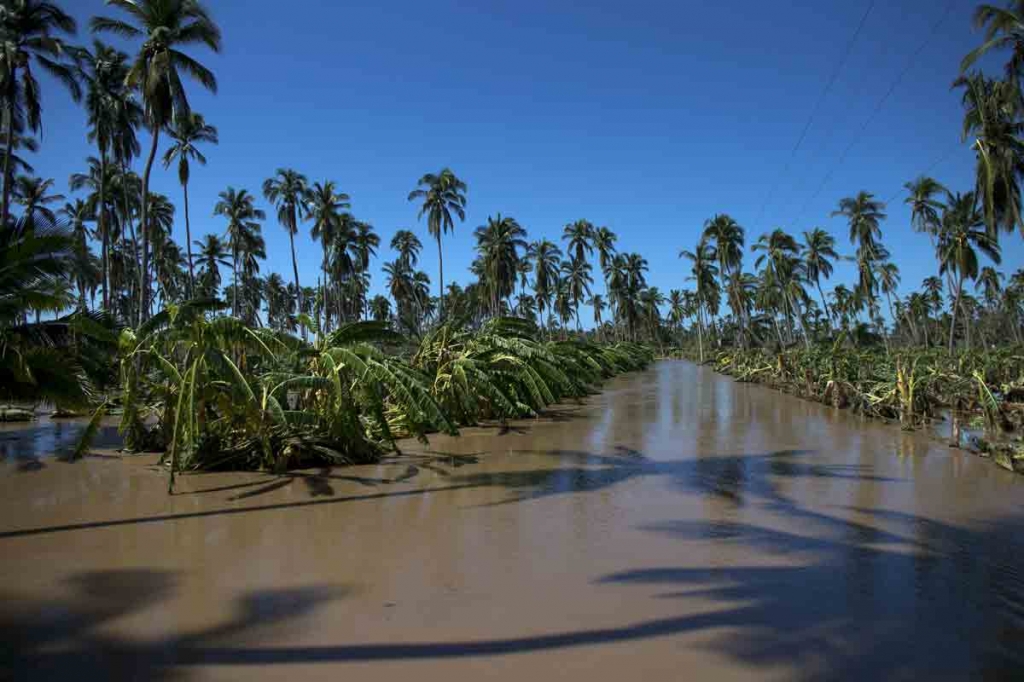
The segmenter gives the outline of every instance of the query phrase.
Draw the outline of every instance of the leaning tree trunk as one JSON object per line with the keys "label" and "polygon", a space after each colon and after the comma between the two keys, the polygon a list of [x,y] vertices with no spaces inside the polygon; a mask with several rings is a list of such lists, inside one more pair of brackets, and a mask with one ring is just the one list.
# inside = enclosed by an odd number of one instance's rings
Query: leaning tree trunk
{"label": "leaning tree trunk", "polygon": [[961,296],[963,276],[958,278],[958,282],[955,299],[951,311],[950,329],[948,343],[948,351],[951,355],[953,353],[957,313],[960,306],[960,298]]}
{"label": "leaning tree trunk", "polygon": [[440,229],[437,234],[437,238],[439,265],[439,319],[443,324],[445,317],[445,303],[443,265],[443,258]]}
{"label": "leaning tree trunk", "polygon": [[140,219],[141,243],[141,280],[139,325],[147,319],[149,312],[149,233],[148,225],[149,181],[158,146],[160,128],[159,125],[153,125],[153,137],[142,180],[141,214]]}
{"label": "leaning tree trunk", "polygon": [[[294,244],[294,230],[289,228],[289,234],[291,253],[293,264],[293,272],[296,290],[297,308],[297,315],[303,313],[303,302],[301,286],[300,286],[296,254]],[[303,337],[305,340],[305,329],[302,325]],[[291,227],[295,224],[293,211],[293,219]]]}
{"label": "leaning tree trunk", "polygon": [[331,311],[329,303],[329,291],[330,287],[328,265],[328,247],[323,235],[321,235],[323,250],[322,266],[324,277],[321,287],[322,295],[321,307],[323,310],[324,323],[323,321],[323,332],[327,334],[330,330]]}
{"label": "leaning tree trunk", "polygon": [[834,326],[833,315],[826,298],[821,288],[820,279],[816,278],[815,282],[825,310],[829,325],[830,333],[834,330]]}
{"label": "leaning tree trunk", "polygon": [[807,327],[806,322],[796,301],[791,299],[790,304],[793,309],[794,313],[798,320],[804,338],[805,348],[809,350],[811,346],[810,337]]}
{"label": "leaning tree trunk", "polygon": [[184,197],[184,207],[186,227],[186,240],[188,264],[189,276],[189,291],[188,296],[190,300],[195,297],[194,288],[194,273],[193,258],[191,246],[192,244],[190,226],[188,183],[183,183]]}

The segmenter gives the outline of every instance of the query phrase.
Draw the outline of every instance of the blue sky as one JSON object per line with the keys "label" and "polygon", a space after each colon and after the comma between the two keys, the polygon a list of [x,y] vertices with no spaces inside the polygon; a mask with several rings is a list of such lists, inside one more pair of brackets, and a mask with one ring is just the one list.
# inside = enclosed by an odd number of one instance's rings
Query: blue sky
{"label": "blue sky", "polygon": [[[923,0],[878,0],[787,173],[783,174],[791,149],[870,1],[685,2],[535,2],[346,3],[293,0],[286,11],[272,0],[223,0],[207,4],[224,32],[224,52],[191,51],[218,74],[220,91],[212,96],[190,82],[192,106],[220,129],[221,145],[206,149],[210,165],[194,169],[190,186],[193,238],[223,230],[222,220],[211,216],[217,194],[229,185],[259,194],[261,183],[280,166],[295,167],[313,180],[333,179],[351,195],[356,216],[374,225],[384,244],[373,271],[375,293],[384,290],[379,265],[394,256],[386,246],[396,229],[413,228],[427,246],[421,265],[436,282],[436,255],[407,195],[422,174],[448,165],[469,184],[467,220],[445,239],[445,274],[465,283],[473,253],[472,229],[497,212],[516,217],[533,238],[559,239],[563,224],[583,217],[618,232],[620,249],[641,252],[650,263],[649,283],[666,291],[687,286],[679,249],[692,248],[707,217],[728,212],[746,228],[749,242],[778,225],[796,233],[819,225],[835,233],[845,253],[852,253],[842,219],[828,217],[840,198],[866,189],[891,202],[882,234],[902,272],[905,292],[937,269],[928,238],[911,232],[901,186],[926,170],[953,189],[971,189],[973,154],[958,142],[962,117],[958,94],[950,89],[961,57],[981,40],[969,21],[975,2],[957,0],[929,40],[933,27],[944,15],[946,3]],[[92,151],[85,138],[85,112],[52,82],[44,82],[44,146],[34,161],[38,173],[64,183]],[[277,271],[292,279],[286,235],[270,216],[264,227],[269,257],[263,272]],[[321,257],[307,230],[297,244],[302,283],[314,284]],[[113,12],[99,0],[65,0],[64,5],[79,19],[79,42],[88,36],[88,16]],[[1020,235],[1003,235],[1005,271],[1024,266]],[[182,203],[175,172],[157,168],[151,187]],[[905,76],[879,111],[878,102],[909,64]],[[184,219],[179,214],[174,237],[184,241]],[[849,281],[853,270],[844,264],[835,277]],[[836,163],[853,138],[858,140],[841,166]]]}

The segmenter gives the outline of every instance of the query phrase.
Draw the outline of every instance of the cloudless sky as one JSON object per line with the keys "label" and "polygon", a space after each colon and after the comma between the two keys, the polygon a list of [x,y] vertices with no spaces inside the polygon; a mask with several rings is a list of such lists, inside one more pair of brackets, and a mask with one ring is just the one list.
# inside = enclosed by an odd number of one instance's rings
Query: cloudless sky
{"label": "cloudless sky", "polygon": [[[620,250],[638,251],[650,261],[649,283],[663,290],[688,287],[680,249],[694,247],[705,219],[725,211],[746,228],[748,244],[777,225],[798,234],[818,225],[835,233],[843,253],[852,254],[843,218],[829,218],[839,199],[865,189],[890,202],[882,235],[902,273],[904,293],[938,270],[929,239],[911,230],[902,185],[926,171],[957,191],[973,188],[973,154],[959,139],[962,119],[959,92],[950,90],[962,56],[982,40],[971,24],[973,0],[880,0],[875,3],[840,75],[818,110],[805,141],[784,174],[792,149],[871,0],[601,2],[535,1],[342,3],[324,0],[223,0],[206,3],[225,36],[220,56],[198,47],[189,52],[216,72],[220,87],[215,96],[188,81],[192,107],[220,129],[220,146],[205,148],[210,165],[193,168],[190,189],[193,238],[224,230],[223,219],[211,216],[218,192],[229,186],[251,190],[266,210],[267,271],[292,279],[287,237],[261,195],[261,183],[279,167],[294,167],[313,180],[334,179],[352,198],[355,216],[374,225],[383,243],[373,267],[373,293],[384,291],[380,264],[395,257],[386,246],[397,229],[412,228],[425,243],[420,265],[436,283],[436,250],[407,195],[421,175],[448,166],[469,184],[467,220],[444,238],[446,275],[465,284],[473,254],[472,230],[498,212],[516,217],[533,239],[560,240],[562,226],[581,217],[617,232]],[[34,163],[38,173],[64,183],[94,151],[85,139],[85,113],[59,87],[44,78],[44,140]],[[302,284],[315,285],[321,253],[304,226],[296,244]],[[117,13],[99,0],[63,0],[63,6],[79,20],[79,42],[87,41],[89,16]],[[157,164],[151,186],[180,205],[173,237],[185,241],[176,170],[165,171]],[[1024,266],[1024,246],[1018,234],[1003,234],[1004,272]],[[829,285],[852,280],[853,267],[845,263]],[[105,36],[134,55],[136,46]],[[998,70],[1003,55],[987,64]]]}

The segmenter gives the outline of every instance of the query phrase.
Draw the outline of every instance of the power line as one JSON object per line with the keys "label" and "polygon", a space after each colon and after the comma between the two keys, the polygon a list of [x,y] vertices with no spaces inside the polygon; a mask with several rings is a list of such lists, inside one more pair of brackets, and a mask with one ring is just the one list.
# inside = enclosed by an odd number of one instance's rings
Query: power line
{"label": "power line", "polygon": [[864,133],[880,112],[884,105],[895,91],[938,30],[951,13],[955,0],[949,1],[943,14],[935,23],[920,45],[910,56],[907,63],[877,103],[873,111],[864,122],[843,151],[838,160],[826,174],[815,191],[803,204],[798,215],[792,224],[796,226],[803,217],[811,202],[817,198],[836,172],[842,165],[853,148],[862,138]]}
{"label": "power line", "polygon": [[841,58],[822,91],[820,93],[792,150],[781,174],[777,176],[762,204],[756,222],[760,222],[765,210],[781,181],[787,174],[796,155],[807,135],[812,125],[819,108],[837,80],[849,57],[855,44],[863,29],[867,19],[876,4],[876,0],[871,0],[856,29],[847,45]]}

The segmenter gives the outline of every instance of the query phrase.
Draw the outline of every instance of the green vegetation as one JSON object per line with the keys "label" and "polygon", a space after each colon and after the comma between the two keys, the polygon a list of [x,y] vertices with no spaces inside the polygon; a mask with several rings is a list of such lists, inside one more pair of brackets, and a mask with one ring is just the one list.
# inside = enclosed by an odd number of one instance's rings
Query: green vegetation
{"label": "green vegetation", "polygon": [[[470,206],[470,185],[449,168],[420,176],[407,197],[437,248],[439,280],[418,269],[424,241],[409,229],[397,229],[389,243],[396,257],[383,265],[385,294],[372,295],[371,265],[383,243],[374,225],[355,217],[352,198],[332,179],[311,180],[295,168],[279,167],[258,188],[226,187],[213,207],[190,207],[189,184],[218,141],[218,129],[190,106],[188,93],[196,86],[216,93],[216,73],[191,53],[220,53],[222,32],[198,0],[107,0],[111,15],[91,19],[91,30],[129,41],[132,56],[93,38],[90,48],[72,45],[78,26],[57,4],[41,0],[0,0],[0,122],[4,135],[0,243],[0,401],[46,401],[66,410],[101,404],[91,432],[107,405],[123,406],[122,430],[129,448],[164,450],[173,471],[226,466],[277,469],[305,464],[370,461],[403,437],[455,431],[461,425],[533,415],[559,400],[584,396],[611,375],[642,367],[652,358],[647,348],[688,353],[729,373],[915,427],[947,410],[1004,431],[1017,425],[1015,397],[1024,378],[1017,354],[1005,346],[1022,343],[1024,270],[1001,274],[1001,240],[1024,228],[1019,190],[1024,167],[1024,97],[1021,92],[1024,3],[976,11],[986,41],[966,58],[955,85],[963,94],[963,138],[976,154],[976,183],[957,191],[925,176],[905,184],[911,229],[927,235],[935,250],[935,274],[902,297],[900,273],[884,243],[886,204],[863,189],[838,201],[833,215],[847,222],[850,254],[821,226],[792,233],[776,227],[748,242],[746,229],[724,212],[707,220],[695,245],[680,251],[690,288],[663,292],[648,283],[648,262],[641,254],[623,250],[615,231],[580,217],[563,226],[560,242],[529,237],[527,227],[507,213],[494,213],[472,231],[477,256],[465,287],[444,278],[443,238],[453,239]],[[68,181],[68,201],[54,180],[35,177],[27,155],[37,150],[45,103],[32,69],[46,70],[84,105],[87,138],[96,151]],[[185,244],[172,237],[178,211],[170,198],[149,190],[157,153],[182,187]],[[292,273],[264,272],[268,214],[288,233]],[[307,238],[319,243],[316,286],[302,286],[295,242]],[[1001,79],[972,70],[980,54],[1012,51]],[[192,235],[194,210],[213,212],[224,234]],[[828,285],[843,260],[856,266],[852,283]],[[754,268],[744,269],[749,245]]]}

